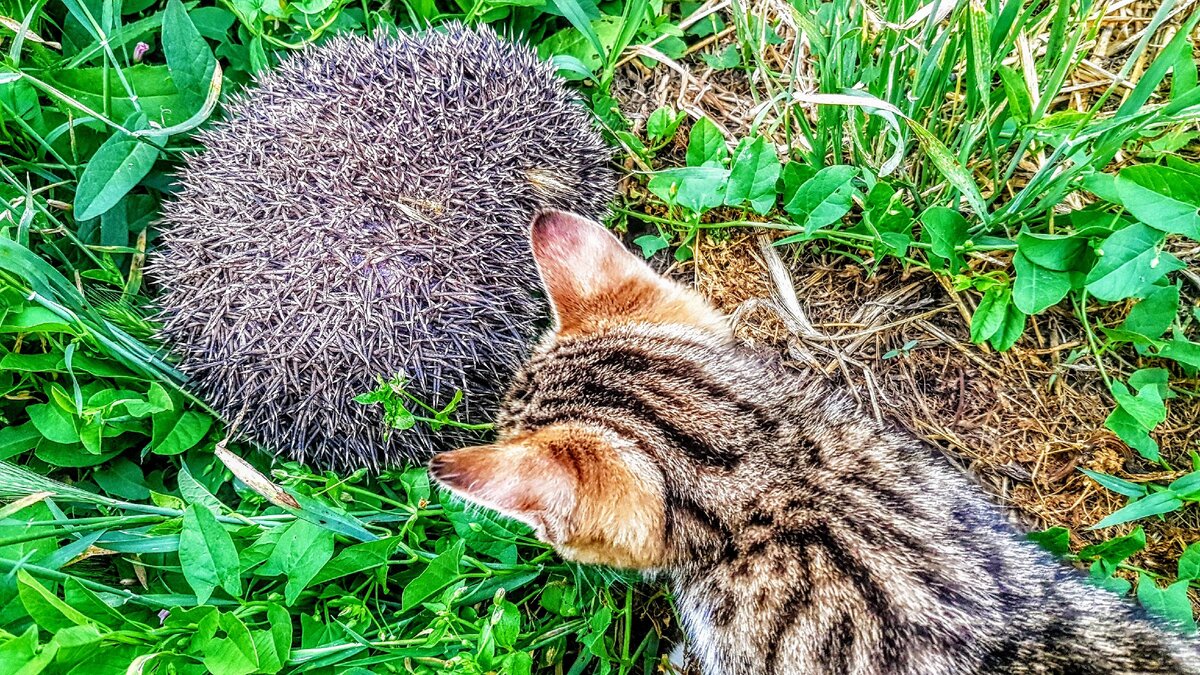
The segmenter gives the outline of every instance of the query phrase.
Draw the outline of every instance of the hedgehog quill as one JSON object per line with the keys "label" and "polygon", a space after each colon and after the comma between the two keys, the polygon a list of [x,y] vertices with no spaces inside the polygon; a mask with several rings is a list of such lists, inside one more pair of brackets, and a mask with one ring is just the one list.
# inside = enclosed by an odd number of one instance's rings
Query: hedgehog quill
{"label": "hedgehog quill", "polygon": [[566,206],[600,217],[614,189],[609,150],[593,126],[590,114],[532,49],[504,40],[489,29],[455,26],[415,35],[337,38],[289,58],[227,104],[228,118],[198,137],[206,150],[186,159],[175,198],[165,206],[161,244],[148,272],[158,288],[162,334],[194,389],[229,420],[241,419],[237,433],[269,450],[322,467],[379,469],[426,457],[462,442],[466,432],[451,426],[434,432],[424,424],[386,434],[378,406],[359,405],[352,398],[375,387],[378,377],[402,376],[408,392],[438,409],[461,391],[467,394],[456,415],[467,424],[491,422],[501,389],[524,358],[545,314],[525,228],[539,209]]}

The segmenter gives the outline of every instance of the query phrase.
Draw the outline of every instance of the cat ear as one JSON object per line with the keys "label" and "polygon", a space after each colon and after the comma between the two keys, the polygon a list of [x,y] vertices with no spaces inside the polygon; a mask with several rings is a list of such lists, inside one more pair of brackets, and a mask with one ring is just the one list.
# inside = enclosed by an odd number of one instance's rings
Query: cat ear
{"label": "cat ear", "polygon": [[440,453],[430,461],[430,474],[439,483],[460,497],[525,523],[536,530],[541,538],[550,543],[558,543],[565,534],[565,524],[573,510],[576,498],[577,482],[564,465],[535,443],[514,442],[493,445],[472,447]]}
{"label": "cat ear", "polygon": [[721,316],[696,293],[657,274],[643,261],[626,249],[614,235],[599,223],[566,212],[549,210],[542,212],[534,219],[531,230],[532,250],[553,308],[558,330],[562,332],[578,331],[605,321],[643,321],[653,323],[675,323],[728,333]]}

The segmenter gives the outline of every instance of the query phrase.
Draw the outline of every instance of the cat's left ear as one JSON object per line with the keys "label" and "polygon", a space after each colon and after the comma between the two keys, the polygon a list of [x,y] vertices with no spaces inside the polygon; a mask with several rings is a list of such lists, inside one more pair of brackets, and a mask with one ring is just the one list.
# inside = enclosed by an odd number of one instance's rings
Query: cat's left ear
{"label": "cat's left ear", "polygon": [[441,453],[434,456],[430,463],[430,474],[439,483],[460,497],[525,523],[536,530],[540,538],[549,543],[559,543],[565,535],[566,523],[574,508],[578,481],[560,461],[542,451],[538,445],[518,442],[465,448]]}
{"label": "cat's left ear", "polygon": [[533,220],[531,232],[533,254],[553,308],[558,331],[563,333],[582,332],[604,323],[639,322],[683,325],[728,334],[728,329],[721,315],[694,291],[657,274],[641,259],[626,249],[614,235],[599,223],[563,211],[544,211]]}

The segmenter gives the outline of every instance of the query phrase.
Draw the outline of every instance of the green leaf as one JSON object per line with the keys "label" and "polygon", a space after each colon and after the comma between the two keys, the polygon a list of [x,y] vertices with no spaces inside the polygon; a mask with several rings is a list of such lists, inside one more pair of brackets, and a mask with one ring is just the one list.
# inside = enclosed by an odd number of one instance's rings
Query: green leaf
{"label": "green leaf", "polygon": [[259,671],[265,673],[275,673],[283,669],[290,657],[293,634],[292,619],[288,610],[278,604],[272,603],[267,607],[268,631],[258,630],[251,632],[254,648],[259,660]]}
{"label": "green leaf", "polygon": [[16,455],[34,448],[43,435],[31,421],[27,423],[15,426],[7,426],[0,429],[0,461],[8,459]]}
{"label": "green leaf", "polygon": [[1065,272],[1079,269],[1079,263],[1087,254],[1086,241],[1084,237],[1043,234],[1022,231],[1017,236],[1018,250],[1028,261],[1046,269]]}
{"label": "green leaf", "polygon": [[648,234],[640,236],[634,240],[634,244],[640,247],[642,253],[645,258],[650,258],[656,253],[669,247],[670,243],[667,239],[660,235],[652,235]]}
{"label": "green leaf", "polygon": [[1163,345],[1159,350],[1157,355],[1177,362],[1192,368],[1200,368],[1200,344],[1195,343],[1181,337],[1178,337]]}
{"label": "green leaf", "polygon": [[[208,415],[194,411],[188,410],[182,413],[170,427],[170,431],[165,433],[161,441],[151,447],[151,451],[159,455],[174,455],[179,454],[196,446],[205,436],[213,424],[213,419]],[[155,416],[154,421],[155,426],[159,424],[160,416]]]}
{"label": "green leaf", "polygon": [[1120,494],[1131,497],[1138,498],[1145,496],[1149,490],[1143,485],[1134,483],[1118,478],[1090,470],[1081,468],[1080,471],[1104,487]]}
{"label": "green leaf", "polygon": [[1185,579],[1177,581],[1164,589],[1158,587],[1154,579],[1139,571],[1137,591],[1137,599],[1147,611],[1176,625],[1189,634],[1195,633],[1197,628],[1192,612],[1192,606],[1187,594],[1189,582]]}
{"label": "green leaf", "polygon": [[414,579],[403,589],[402,596],[401,611],[406,611],[414,607],[458,578],[460,562],[465,549],[465,541],[460,539],[440,554]]}
{"label": "green leaf", "polygon": [[593,27],[591,19],[578,0],[550,0],[551,4],[557,9],[559,13],[569,21],[574,28],[584,35],[599,56],[602,61],[607,60],[607,53],[596,31]]}
{"label": "green leaf", "polygon": [[1164,368],[1144,368],[1136,371],[1127,379],[1132,390],[1139,391],[1149,386],[1156,388],[1160,397],[1165,400],[1177,396],[1169,387],[1169,371]]}
{"label": "green leaf", "polygon": [[698,214],[721,205],[724,200],[724,186],[729,174],[729,170],[718,166],[676,168],[658,171],[652,177],[647,186],[650,191],[664,201],[682,206],[693,212]]}
{"label": "green leaf", "polygon": [[312,581],[332,557],[334,548],[333,532],[305,520],[298,520],[286,526],[267,561],[258,573],[265,576],[284,574],[287,579],[285,587],[285,603],[290,606],[295,603],[301,592],[310,585]]}
{"label": "green leaf", "polygon": [[29,573],[22,569],[17,571],[17,586],[21,601],[30,617],[44,630],[52,632],[73,626],[87,625],[93,622],[88,617],[66,603],[32,577]]}
{"label": "green leaf", "polygon": [[793,198],[785,205],[784,210],[791,215],[796,223],[804,227],[806,234],[811,234],[816,230],[838,222],[849,212],[855,192],[853,180],[859,173],[857,168],[845,165],[834,165],[822,169],[798,188]]}
{"label": "green leaf", "polygon": [[1183,505],[1182,501],[1172,493],[1167,491],[1152,494],[1137,500],[1111,514],[1088,529],[1099,529],[1112,526],[1155,515],[1159,515],[1177,510]]}
{"label": "green leaf", "polygon": [[647,121],[647,136],[650,141],[655,142],[666,141],[674,136],[685,115],[677,112],[668,107],[660,107],[651,113]]}
{"label": "green leaf", "polygon": [[1147,296],[1132,307],[1121,328],[1123,328],[1156,340],[1168,329],[1175,319],[1178,310],[1180,294],[1177,286],[1170,285],[1156,288]]}
{"label": "green leaf", "polygon": [[1200,469],[1189,473],[1171,482],[1167,489],[1183,500],[1188,501],[1200,501]]}
{"label": "green leaf", "polygon": [[202,604],[206,602],[218,585],[231,595],[239,596],[242,591],[238,554],[231,537],[219,523],[208,509],[193,503],[185,512],[179,545],[179,557],[185,578],[197,596],[197,601]]}
{"label": "green leaf", "polygon": [[917,136],[919,143],[928,155],[934,166],[950,184],[962,194],[970,208],[985,224],[990,218],[986,204],[971,174],[938,138],[914,120],[906,117],[905,120]]}
{"label": "green leaf", "polygon": [[1021,125],[1028,124],[1032,117],[1032,102],[1024,79],[1018,71],[1002,64],[999,68],[1000,77],[1007,99],[1010,112],[1015,120]]}
{"label": "green leaf", "polygon": [[79,431],[76,418],[52,402],[50,403],[29,405],[26,410],[34,427],[45,438],[56,443],[67,444],[79,443],[80,439]]}
{"label": "green leaf", "polygon": [[1157,387],[1153,386],[1148,386],[1139,391],[1134,396],[1124,384],[1118,381],[1113,381],[1110,386],[1110,391],[1120,407],[1128,413],[1136,421],[1147,430],[1151,430],[1167,418],[1165,405]]}
{"label": "green leaf", "polygon": [[706,53],[701,54],[702,59],[711,68],[718,71],[731,69],[737,67],[741,62],[741,55],[737,45],[733,43],[729,43],[722,51],[714,54]]}
{"label": "green leaf", "polygon": [[311,583],[317,585],[352,574],[386,566],[390,557],[403,540],[402,535],[358,544],[344,549],[325,565],[313,579]]}
{"label": "green leaf", "polygon": [[1024,313],[1030,315],[1037,314],[1058,303],[1067,295],[1071,288],[1070,273],[1046,269],[1035,264],[1019,251],[1014,256],[1013,263],[1016,274],[1013,287],[1013,303]]}
{"label": "green leaf", "polygon": [[970,333],[972,342],[978,344],[989,339],[1004,327],[1010,301],[1010,291],[1006,288],[997,286],[986,291],[971,319]]}
{"label": "green leaf", "polygon": [[701,118],[692,126],[689,136],[689,142],[686,154],[686,162],[689,167],[698,167],[712,165],[721,165],[728,156],[728,151],[725,141],[725,137],[717,126],[707,118]]}
{"label": "green leaf", "polygon": [[54,659],[56,655],[56,646],[52,643],[46,646],[39,653],[37,637],[38,632],[37,627],[31,625],[27,630],[18,637],[4,640],[0,640],[0,672],[13,675],[37,675],[44,672]]}
{"label": "green leaf", "polygon": [[[117,130],[106,140],[86,164],[76,189],[74,208],[76,220],[81,221],[100,216],[114,206],[140,181],[149,173],[159,155],[159,150],[154,146]],[[134,123],[134,128],[143,128]],[[127,121],[126,128],[131,126]]]}
{"label": "green leaf", "polygon": [[1143,528],[1139,526],[1128,535],[1119,536],[1101,543],[1085,547],[1079,551],[1078,556],[1083,560],[1101,559],[1113,568],[1121,562],[1145,548],[1146,540]]}
{"label": "green leaf", "polygon": [[1170,254],[1157,250],[1166,235],[1141,223],[1134,223],[1115,232],[1103,241],[1097,249],[1099,259],[1087,276],[1086,287],[1089,293],[1101,300],[1114,301],[1143,294],[1147,288],[1170,272],[1183,268],[1183,263]]}
{"label": "green leaf", "polygon": [[1026,538],[1036,543],[1044,549],[1056,557],[1062,557],[1068,555],[1070,552],[1069,530],[1061,527],[1054,527],[1038,532],[1031,532],[1026,535]]}
{"label": "green leaf", "polygon": [[207,97],[216,67],[216,61],[211,50],[190,19],[181,0],[169,0],[162,21],[162,46],[171,77],[177,88],[195,104],[201,104]]}
{"label": "green leaf", "polygon": [[493,634],[497,644],[502,647],[513,647],[520,632],[521,619],[520,612],[517,606],[509,601],[503,600],[493,608],[490,619],[493,629]]}
{"label": "green leaf", "polygon": [[1197,211],[1200,207],[1200,178],[1189,173],[1158,165],[1142,164],[1121,169],[1116,178],[1116,189],[1125,208],[1145,224],[1163,232],[1179,234],[1195,239],[1200,239],[1200,215]]}
{"label": "green leaf", "polygon": [[1105,419],[1105,427],[1116,433],[1118,437],[1130,447],[1136,450],[1142,456],[1152,461],[1159,461],[1159,446],[1149,435],[1148,430],[1122,408],[1118,407]]}
{"label": "green leaf", "polygon": [[1178,578],[1181,580],[1191,580],[1200,579],[1200,542],[1195,542],[1188,546],[1180,558],[1178,564]]}
{"label": "green leaf", "polygon": [[961,257],[956,248],[966,243],[969,229],[967,222],[957,211],[943,207],[932,207],[921,213],[922,231],[922,238],[930,243],[932,253],[945,260],[951,261],[951,270],[956,270]]}
{"label": "green leaf", "polygon": [[774,146],[761,136],[750,142],[743,142],[738,148],[726,186],[724,202],[728,205],[738,205],[748,200],[756,213],[765,214],[771,210],[775,204],[777,196],[776,185],[780,174],[781,168]]}
{"label": "green leaf", "polygon": [[260,661],[255,643],[246,625],[236,615],[229,613],[222,613],[219,618],[219,626],[225,636],[209,640],[202,648],[204,655],[204,664],[209,673],[219,673],[223,675],[248,675],[258,670],[260,666]]}

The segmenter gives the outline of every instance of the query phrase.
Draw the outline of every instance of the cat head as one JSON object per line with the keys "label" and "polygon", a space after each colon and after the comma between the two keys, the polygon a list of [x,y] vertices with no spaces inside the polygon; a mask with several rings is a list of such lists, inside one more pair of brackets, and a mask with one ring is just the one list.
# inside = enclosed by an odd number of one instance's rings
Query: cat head
{"label": "cat head", "polygon": [[[431,475],[445,487],[465,499],[527,523],[567,559],[635,569],[657,569],[673,563],[680,545],[673,538],[672,494],[679,491],[690,458],[679,446],[706,445],[708,411],[690,415],[687,407],[707,394],[688,390],[688,361],[704,361],[707,348],[724,349],[732,341],[726,320],[693,291],[658,275],[601,225],[567,213],[552,211],[540,214],[531,225],[532,248],[554,316],[554,329],[516,377],[498,422],[498,440],[495,444],[440,453],[431,461]],[[679,415],[681,419],[658,423],[657,413]]]}

